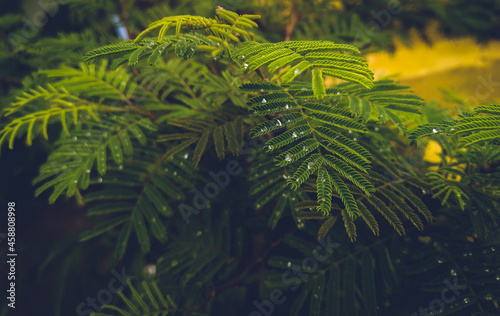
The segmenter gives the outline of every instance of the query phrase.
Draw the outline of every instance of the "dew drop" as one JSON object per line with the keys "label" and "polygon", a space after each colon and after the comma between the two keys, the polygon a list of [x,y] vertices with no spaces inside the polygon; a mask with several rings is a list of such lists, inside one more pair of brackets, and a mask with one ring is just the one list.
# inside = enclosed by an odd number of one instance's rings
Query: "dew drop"
{"label": "dew drop", "polygon": [[276,122],[276,126],[282,126],[282,124],[280,120],[277,120]]}
{"label": "dew drop", "polygon": [[297,138],[298,137],[296,133],[294,131],[292,134],[292,137]]}
{"label": "dew drop", "polygon": [[452,269],[450,272],[451,275],[453,276],[457,276],[457,275],[456,271]]}
{"label": "dew drop", "polygon": [[177,176],[177,172],[175,170],[173,173],[174,176]]}
{"label": "dew drop", "polygon": [[268,147],[269,150],[273,150],[274,148],[274,146],[270,145]]}
{"label": "dew drop", "polygon": [[103,181],[103,179],[102,178],[98,178],[97,181],[98,183],[102,183]]}
{"label": "dew drop", "polygon": [[469,304],[470,303],[470,299],[468,298],[464,298],[463,302],[464,300],[464,303]]}
{"label": "dew drop", "polygon": [[301,70],[297,68],[297,69],[294,70],[294,74],[297,75],[301,72]]}
{"label": "dew drop", "polygon": [[353,141],[357,141],[357,138],[353,138]]}
{"label": "dew drop", "polygon": [[422,194],[424,194],[424,195],[428,193],[424,190],[422,190]]}
{"label": "dew drop", "polygon": [[314,163],[313,162],[309,162],[311,163],[308,163],[307,167],[308,169],[312,169],[314,167]]}
{"label": "dew drop", "polygon": [[287,103],[285,106],[285,109],[289,109],[289,105]]}
{"label": "dew drop", "polygon": [[285,157],[285,161],[289,162],[292,161],[291,155],[287,154]]}
{"label": "dew drop", "polygon": [[379,128],[377,127],[374,128],[375,131],[379,131]]}
{"label": "dew drop", "polygon": [[71,139],[73,140],[71,141],[76,141],[78,139],[77,136],[73,136]]}
{"label": "dew drop", "polygon": [[439,132],[435,129],[431,130],[434,132],[432,133],[436,133]]}
{"label": "dew drop", "polygon": [[262,103],[267,103],[267,101],[264,97],[262,100]]}
{"label": "dew drop", "polygon": [[123,165],[119,164],[121,165],[118,165],[118,169],[121,170],[123,169]]}
{"label": "dew drop", "polygon": [[156,265],[152,264],[149,264],[144,267],[144,271],[150,276],[154,276],[156,273]]}
{"label": "dew drop", "polygon": [[292,266],[291,262],[288,262],[287,264],[287,268],[288,266],[289,268]]}
{"label": "dew drop", "polygon": [[189,153],[185,153],[183,156],[183,159],[187,159],[189,155],[187,154]]}
{"label": "dew drop", "polygon": [[352,134],[352,130],[349,130],[348,133],[351,134]]}
{"label": "dew drop", "polygon": [[86,169],[85,171],[86,173],[90,173],[92,171],[90,169]]}
{"label": "dew drop", "polygon": [[248,64],[246,63],[244,63],[243,66],[244,69],[247,69],[248,68]]}

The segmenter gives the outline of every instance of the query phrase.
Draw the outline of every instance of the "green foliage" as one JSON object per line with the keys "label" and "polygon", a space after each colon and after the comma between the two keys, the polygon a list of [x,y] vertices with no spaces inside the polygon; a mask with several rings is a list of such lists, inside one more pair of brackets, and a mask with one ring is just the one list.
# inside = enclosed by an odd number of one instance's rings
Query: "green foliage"
{"label": "green foliage", "polygon": [[[356,34],[365,24],[365,6],[343,2],[340,7],[324,0],[312,6],[304,2],[291,3],[290,18],[298,18],[294,33],[284,27],[284,37],[272,27],[284,23],[280,13],[288,3],[274,2],[262,9],[262,24],[254,23],[261,16],[244,14],[258,9],[230,11],[218,6],[215,19],[202,17],[213,8],[205,2],[185,2],[175,7],[154,1],[75,1],[67,5],[75,19],[91,25],[79,34],[63,34],[24,45],[17,56],[0,45],[0,60],[21,60],[25,53],[34,57],[27,64],[40,69],[22,82],[23,88],[15,89],[1,108],[0,145],[12,147],[23,136],[28,144],[49,153],[33,182],[36,196],[47,197],[50,204],[84,209],[89,217],[83,230],[75,229],[73,236],[50,251],[38,270],[45,271],[49,262],[59,261],[56,299],[64,305],[66,280],[74,270],[90,275],[121,263],[132,269],[139,287],[130,282],[99,315],[183,315],[242,314],[250,312],[245,304],[275,296],[273,289],[283,289],[287,304],[275,305],[277,315],[409,315],[437,297],[452,277],[467,287],[453,303],[446,305],[443,314],[498,314],[498,230],[500,189],[498,136],[500,105],[481,105],[457,118],[446,117],[438,122],[422,116],[423,100],[408,87],[387,79],[375,80],[362,54],[375,47],[391,47],[391,33],[384,30],[370,38]],[[438,164],[422,160],[423,146],[410,145],[426,136],[438,142],[443,149]],[[139,34],[134,40],[117,41],[100,17],[114,15],[128,35]],[[20,22],[20,16],[0,18],[2,30]],[[57,48],[72,51],[65,59]],[[83,65],[75,58],[86,52]]]}
{"label": "green foliage", "polygon": [[[159,288],[155,281],[150,282],[142,281],[141,286],[141,294],[136,290],[129,279],[127,279],[128,288],[131,290],[131,298],[129,298],[123,294],[122,290],[117,291],[119,296],[127,308],[126,310],[113,305],[104,304],[101,308],[104,310],[112,310],[116,312],[120,315],[126,316],[134,314],[135,315],[151,315],[151,313],[158,315],[167,316],[171,311],[175,312],[177,308],[175,303],[169,295],[164,295]],[[90,313],[94,316],[111,316],[117,314],[97,313]]]}
{"label": "green foliage", "polygon": [[360,84],[367,88],[372,88],[373,73],[367,68],[366,60],[348,54],[359,54],[359,50],[351,45],[341,44],[337,44],[325,41],[305,41],[281,42],[274,44],[248,41],[243,43],[239,49],[234,53],[238,58],[246,60],[242,67],[245,69],[254,70],[264,65],[268,64],[267,69],[270,74],[275,72],[284,67],[273,79],[281,82],[285,84],[290,82],[301,73],[308,69],[313,68],[313,89],[317,98],[322,98],[324,93],[320,94],[319,90],[324,90],[324,85],[318,88],[318,81],[322,82],[322,74],[349,81],[355,82]]}
{"label": "green foliage", "polygon": [[[136,65],[140,59],[148,57],[148,66],[155,66],[162,54],[173,50],[177,56],[187,59],[200,52],[210,52],[213,57],[217,57],[227,49],[230,57],[230,43],[235,42],[240,42],[239,36],[245,38],[253,35],[244,29],[258,26],[253,20],[261,17],[254,15],[240,15],[224,9],[216,9],[217,19],[212,19],[196,16],[187,15],[167,17],[152,23],[132,41],[126,41],[118,44],[108,45],[87,53],[83,59],[89,63],[101,58],[113,58],[127,56],[129,65]],[[181,34],[181,29],[192,30],[205,30],[208,36],[197,34]],[[160,29],[157,39],[146,37],[150,32]],[[175,35],[165,35],[169,29],[175,27]]]}
{"label": "green foliage", "polygon": [[409,138],[416,140],[426,136],[438,133],[445,133],[450,136],[455,135],[461,136],[459,147],[470,147],[477,143],[483,143],[489,141],[494,143],[497,142],[500,137],[500,105],[496,104],[492,104],[490,105],[481,105],[475,108],[472,113],[465,113],[460,120],[448,121],[421,126],[412,131]]}

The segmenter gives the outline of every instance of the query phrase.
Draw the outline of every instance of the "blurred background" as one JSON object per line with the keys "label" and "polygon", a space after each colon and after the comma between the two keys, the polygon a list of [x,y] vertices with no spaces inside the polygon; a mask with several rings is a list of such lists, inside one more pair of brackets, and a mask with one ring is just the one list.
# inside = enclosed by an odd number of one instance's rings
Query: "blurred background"
{"label": "blurred background", "polygon": [[[377,79],[391,77],[411,86],[428,104],[426,111],[434,113],[456,113],[459,109],[500,100],[500,43],[500,1],[496,0],[340,0],[336,1],[240,0],[179,1],[153,0],[28,0],[11,1],[2,0],[0,4],[0,109],[10,104],[23,86],[29,88],[38,81],[37,70],[55,68],[63,65],[74,66],[81,62],[84,53],[98,46],[133,38],[150,23],[165,16],[189,14],[213,17],[215,8],[219,6],[242,13],[262,15],[256,37],[262,41],[307,40],[327,40],[355,45],[363,52]],[[18,204],[17,222],[18,236],[18,309],[14,315],[72,315],[75,306],[97,290],[111,277],[108,265],[91,265],[99,258],[100,246],[90,242],[77,254],[58,257],[61,253],[71,254],[75,233],[91,227],[87,221],[85,209],[72,199],[49,205],[45,196],[35,200],[31,182],[38,174],[38,167],[45,159],[51,144],[40,138],[29,148],[20,140],[14,151],[2,147],[0,169],[0,205],[13,200]],[[3,240],[0,268],[6,270]],[[5,212],[1,212],[1,223],[6,223]],[[5,304],[0,315],[8,315]],[[75,292],[63,293],[65,288]]]}

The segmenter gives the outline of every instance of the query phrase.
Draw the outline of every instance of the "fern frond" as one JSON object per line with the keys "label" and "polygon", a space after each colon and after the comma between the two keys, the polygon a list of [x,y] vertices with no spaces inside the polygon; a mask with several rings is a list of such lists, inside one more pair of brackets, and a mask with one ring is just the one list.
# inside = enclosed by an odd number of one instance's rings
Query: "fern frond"
{"label": "fern frond", "polygon": [[459,146],[462,147],[469,147],[476,143],[481,142],[487,141],[496,140],[500,138],[500,129],[494,129],[496,130],[486,131],[482,131],[469,136],[465,137],[460,140]]}
{"label": "fern frond", "polygon": [[324,157],[326,163],[340,174],[347,178],[351,181],[364,192],[368,196],[375,191],[371,183],[362,176],[361,174],[341,160],[331,155],[325,155]]}
{"label": "fern frond", "polygon": [[[108,309],[119,313],[119,315],[125,316],[129,316],[133,314],[138,315],[144,315],[152,313],[159,315],[166,315],[171,311],[176,310],[177,306],[169,295],[165,295],[160,291],[156,282],[152,281],[148,282],[144,281],[141,282],[142,289],[141,293],[134,287],[130,279],[127,279],[127,285],[131,292],[131,297],[130,299],[123,294],[122,290],[118,290],[118,295],[126,306],[126,310],[113,305],[104,304],[101,308],[104,310]],[[112,314],[102,313],[91,313],[97,316],[112,316]]]}
{"label": "fern frond", "polygon": [[375,236],[379,236],[379,227],[377,222],[374,216],[370,213],[368,209],[361,201],[357,200],[356,202],[357,202],[358,207],[361,218],[363,219]]}
{"label": "fern frond", "polygon": [[[163,159],[161,151],[138,145],[140,153],[136,153],[126,161],[128,168],[121,166],[109,170],[107,174],[90,183],[98,186],[98,190],[85,195],[84,202],[100,201],[98,208],[91,208],[89,214],[93,215],[112,214],[129,214],[121,216],[127,217],[115,249],[115,258],[122,258],[129,242],[130,231],[132,227],[137,236],[141,249],[144,253],[149,251],[151,244],[149,232],[160,242],[165,242],[168,238],[166,228],[161,218],[173,216],[173,211],[169,203],[169,199],[179,200],[185,196],[179,188],[191,186],[191,169],[185,168],[183,160],[175,158],[171,159],[168,164],[162,163]],[[91,231],[82,233],[81,239],[86,240],[98,236],[105,231]],[[152,161],[143,157],[143,153],[147,153],[153,157]],[[115,207],[118,202],[120,207]]]}
{"label": "fern frond", "polygon": [[262,122],[250,131],[250,136],[254,138],[281,128],[290,125],[303,121],[305,119],[304,116],[299,113],[293,113],[289,114],[286,114],[274,119],[271,121]]}
{"label": "fern frond", "polygon": [[407,206],[406,202],[398,196],[392,191],[385,188],[381,188],[378,192],[379,192],[388,199],[391,203],[393,205],[408,219],[420,230],[423,230],[423,226],[422,222],[418,216],[414,212],[411,208]]}
{"label": "fern frond", "polygon": [[103,46],[99,48],[86,53],[83,58],[85,62],[93,62],[98,59],[107,58],[112,58],[119,57],[137,50],[138,48],[142,48],[138,45],[134,44],[132,40],[128,40],[120,43]]}
{"label": "fern frond", "polygon": [[[329,173],[332,178],[333,185],[335,188],[341,199],[344,204],[347,215],[353,220],[357,218],[359,214],[359,210],[356,202],[352,194],[349,189],[341,178],[334,173]],[[344,221],[346,228],[350,225],[346,221],[343,214]],[[349,236],[355,236],[355,231],[352,233],[348,231]]]}
{"label": "fern frond", "polygon": [[398,216],[387,206],[386,206],[384,202],[377,197],[373,195],[370,197],[365,199],[376,209],[376,210],[382,214],[391,225],[400,235],[404,235],[405,231],[402,223]]}
{"label": "fern frond", "polygon": [[283,167],[292,163],[308,155],[316,149],[319,145],[319,143],[313,139],[308,139],[298,144],[284,152],[278,155],[274,160],[277,166]]}
{"label": "fern frond", "polygon": [[[47,162],[41,167],[39,176],[33,180],[34,185],[51,177],[55,177],[41,186],[35,192],[36,197],[49,188],[54,186],[54,192],[49,199],[49,203],[54,203],[60,194],[66,191],[66,196],[71,198],[77,188],[84,190],[89,187],[91,171],[95,168],[101,176],[106,173],[107,165],[107,151],[111,152],[111,157],[117,165],[122,165],[124,160],[123,153],[128,156],[133,154],[133,146],[128,133],[132,133],[139,144],[145,144],[146,137],[140,128],[151,131],[155,130],[155,126],[147,119],[138,116],[106,118],[107,125],[101,124],[99,129],[92,125],[85,131],[72,132],[72,138],[57,142],[57,148],[49,157]],[[58,165],[62,166],[59,168],[52,167]]]}
{"label": "fern frond", "polygon": [[290,41],[273,44],[267,43],[246,42],[234,52],[237,58],[244,59],[243,69],[248,69],[253,70],[268,63],[268,72],[273,73],[279,69],[288,65],[289,69],[283,72],[277,77],[284,84],[291,82],[294,78],[309,68],[313,68],[313,83],[316,98],[321,98],[326,94],[324,92],[323,75],[331,76],[345,80],[358,83],[368,88],[373,87],[373,75],[364,62],[359,58],[354,57],[345,53],[350,53],[359,54],[359,51],[353,46],[342,44],[337,44],[325,41]]}
{"label": "fern frond", "polygon": [[500,105],[498,104],[492,104],[488,105],[480,105],[474,108],[474,110],[473,110],[475,114],[481,114],[479,113],[485,114],[500,115]]}
{"label": "fern frond", "polygon": [[427,124],[421,125],[416,128],[409,133],[408,138],[413,141],[415,141],[421,138],[439,133],[443,133],[448,128],[454,128],[451,126],[454,126],[456,122],[451,121],[447,121],[447,122]]}
{"label": "fern frond", "polygon": [[[318,210],[324,214],[329,214],[331,207],[332,182],[332,180],[327,170],[321,167],[318,172],[317,185],[317,198],[320,203]],[[319,234],[321,235],[321,229]],[[328,231],[329,228],[325,230]]]}
{"label": "fern frond", "polygon": [[[290,179],[287,180],[287,184],[288,184],[295,190],[297,190],[303,182],[304,182],[320,167],[323,162],[323,157],[316,153],[311,155],[297,168],[297,170]],[[303,151],[302,147],[300,150]],[[287,158],[284,159],[287,160]]]}
{"label": "fern frond", "polygon": [[320,239],[324,239],[328,233],[334,225],[336,223],[338,216],[331,216],[323,223],[318,231],[318,238]]}
{"label": "fern frond", "polygon": [[54,86],[63,88],[73,94],[82,95],[88,98],[97,96],[104,99],[119,100],[126,101],[131,97],[137,84],[131,80],[132,76],[124,69],[119,69],[112,71],[107,71],[107,61],[103,61],[97,68],[95,64],[87,65],[80,63],[80,70],[69,68],[65,68],[54,70],[43,70],[39,72],[45,74],[49,77],[65,78],[53,84]]}
{"label": "fern frond", "polygon": [[[26,143],[31,146],[32,140],[37,133],[41,131],[44,137],[48,140],[48,134],[47,129],[48,125],[56,121],[60,122],[65,135],[70,136],[69,127],[71,123],[77,121],[80,114],[80,112],[85,112],[99,122],[99,119],[93,111],[99,108],[96,104],[82,105],[67,104],[66,101],[57,100],[56,102],[62,103],[64,107],[55,107],[33,113],[14,119],[3,128],[0,132],[0,148],[5,140],[9,138],[9,148],[13,149],[15,138],[20,136],[26,133]],[[68,113],[71,119],[68,121]],[[41,127],[39,124],[41,121]]]}
{"label": "fern frond", "polygon": [[427,221],[431,221],[432,219],[432,215],[427,206],[423,203],[421,199],[419,198],[407,188],[401,184],[399,183],[391,183],[391,187],[395,189],[400,196],[401,197],[405,199],[417,209],[420,214],[424,216],[424,217]]}

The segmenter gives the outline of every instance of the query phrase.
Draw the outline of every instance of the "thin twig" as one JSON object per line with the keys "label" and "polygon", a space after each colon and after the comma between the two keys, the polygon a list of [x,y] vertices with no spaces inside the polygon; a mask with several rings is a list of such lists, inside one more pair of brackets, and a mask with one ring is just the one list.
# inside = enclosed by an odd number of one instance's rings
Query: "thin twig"
{"label": "thin twig", "polygon": [[291,37],[291,35],[295,27],[295,26],[299,19],[299,14],[297,6],[297,3],[293,2],[292,5],[292,10],[291,21],[285,31],[285,41],[289,41]]}

